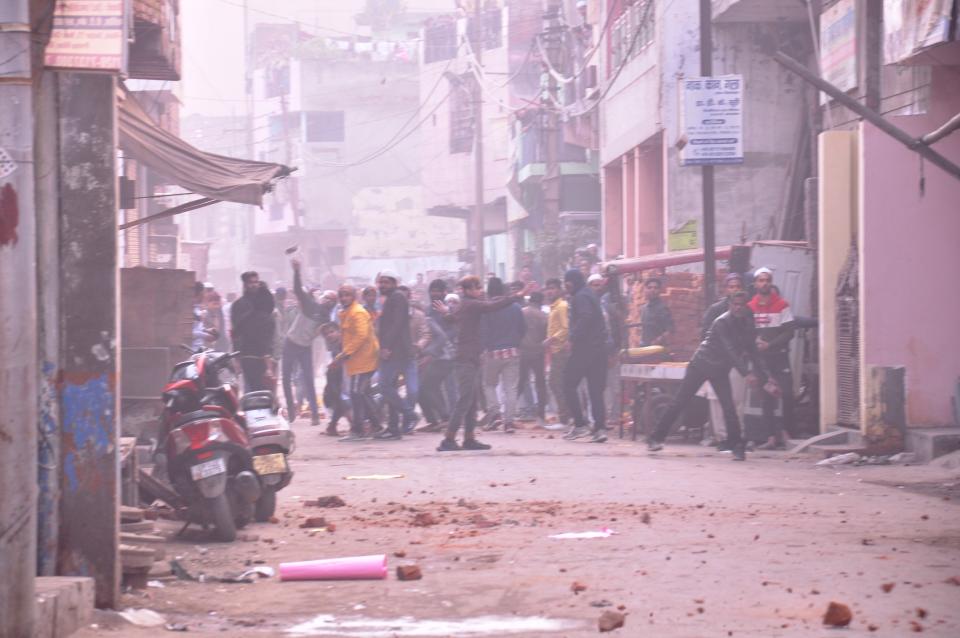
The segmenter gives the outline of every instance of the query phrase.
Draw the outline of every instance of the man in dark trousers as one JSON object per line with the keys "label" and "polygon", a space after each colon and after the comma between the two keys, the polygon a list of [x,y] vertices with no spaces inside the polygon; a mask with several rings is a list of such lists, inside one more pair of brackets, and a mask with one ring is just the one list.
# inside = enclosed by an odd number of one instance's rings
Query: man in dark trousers
{"label": "man in dark trousers", "polygon": [[545,415],[547,399],[545,358],[546,354],[544,343],[547,338],[548,316],[542,311],[543,299],[543,292],[531,292],[529,298],[529,303],[522,310],[523,316],[526,326],[525,333],[520,343],[520,354],[519,381],[517,391],[518,396],[522,396],[529,384],[531,373],[534,377],[538,425],[543,428],[546,424]]}
{"label": "man in dark trousers", "polygon": [[399,377],[412,365],[414,352],[410,328],[410,310],[407,296],[398,289],[399,276],[391,271],[383,271],[378,278],[378,289],[384,300],[377,327],[377,334],[380,346],[379,384],[381,393],[388,405],[392,408],[391,419],[386,430],[374,436],[383,440],[399,440],[402,436],[402,430],[411,426],[417,421],[412,406],[399,395]]}
{"label": "man in dark trousers", "polygon": [[[759,449],[785,449],[786,437],[794,433],[794,409],[793,378],[790,359],[790,344],[795,331],[796,325],[790,304],[780,296],[773,283],[773,273],[769,268],[761,267],[754,272],[755,296],[747,303],[753,313],[757,332],[757,347],[774,382],[770,387],[772,391],[764,390],[762,403],[763,415],[769,438]],[[776,420],[775,413],[778,402],[782,402],[782,421],[779,428]]]}
{"label": "man in dark trousers", "polygon": [[[728,440],[735,460],[745,461],[745,447],[742,439],[739,419],[732,395],[729,373],[734,368],[747,379],[748,385],[756,385],[759,378],[765,377],[765,369],[755,342],[755,331],[747,303],[747,293],[739,292],[730,297],[728,311],[716,319],[690,361],[678,392],[658,423],[654,432],[648,439],[648,450],[652,452],[661,450],[670,429],[704,382],[710,382],[723,410]],[[753,373],[749,367],[749,363],[753,363]]]}
{"label": "man in dark trousers", "polygon": [[[458,282],[462,292],[461,304],[454,312],[442,302],[435,302],[434,307],[443,317],[445,321],[458,324],[457,341],[454,370],[458,388],[458,397],[451,414],[446,434],[437,451],[488,450],[492,447],[473,438],[477,422],[477,399],[479,388],[479,379],[483,346],[481,340],[480,325],[483,315],[516,304],[526,291],[524,288],[520,295],[484,301],[481,280],[475,276],[466,276]],[[462,447],[455,439],[462,424],[464,429]]]}
{"label": "man in dark trousers", "polygon": [[273,296],[265,283],[261,281],[257,272],[249,271],[241,275],[243,286],[243,295],[231,305],[231,319],[233,348],[240,353],[240,360],[244,381],[245,392],[250,392],[269,389],[266,382],[267,359],[271,354],[274,342],[275,326],[274,313],[275,305]]}
{"label": "man in dark trousers", "polygon": [[565,374],[564,387],[570,413],[574,421],[574,426],[564,438],[570,440],[582,438],[592,433],[583,412],[578,392],[581,381],[586,380],[593,421],[593,425],[591,442],[602,443],[607,440],[604,394],[607,374],[608,338],[606,323],[599,298],[587,285],[583,273],[577,269],[571,269],[565,274],[564,284],[570,299],[569,334],[571,350]]}

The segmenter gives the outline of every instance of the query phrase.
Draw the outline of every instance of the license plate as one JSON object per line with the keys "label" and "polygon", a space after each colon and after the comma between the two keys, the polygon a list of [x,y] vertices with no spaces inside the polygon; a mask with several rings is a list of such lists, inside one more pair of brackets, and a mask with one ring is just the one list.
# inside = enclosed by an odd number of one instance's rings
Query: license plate
{"label": "license plate", "polygon": [[288,468],[285,455],[282,453],[259,455],[253,457],[253,466],[258,475],[264,476],[272,474],[284,473],[288,471]]}
{"label": "license plate", "polygon": [[213,460],[191,466],[191,473],[193,480],[198,480],[225,473],[226,471],[226,464],[223,458],[218,458]]}

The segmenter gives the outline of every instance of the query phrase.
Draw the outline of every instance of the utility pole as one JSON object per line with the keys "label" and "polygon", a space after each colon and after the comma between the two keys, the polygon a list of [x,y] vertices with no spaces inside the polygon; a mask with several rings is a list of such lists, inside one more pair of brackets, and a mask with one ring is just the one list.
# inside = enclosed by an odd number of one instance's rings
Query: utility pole
{"label": "utility pole", "polygon": [[[557,109],[549,101],[558,100],[558,86],[556,78],[552,73],[548,73],[548,93],[549,99],[541,108],[541,114],[545,170],[542,182],[543,212],[543,228],[555,241],[560,228],[560,208],[561,174],[559,146],[559,121]],[[562,40],[564,27],[561,23],[560,6],[553,0],[544,15],[544,29],[543,36],[550,65],[561,72],[564,70]],[[554,274],[559,264],[544,264],[545,269]]]}
{"label": "utility pole", "polygon": [[[707,306],[714,302],[716,294],[715,231],[715,196],[714,165],[702,165],[703,248],[704,252],[704,293]],[[711,0],[700,0],[700,75],[704,77],[712,77],[712,13]]]}
{"label": "utility pole", "polygon": [[[249,22],[249,0],[243,0],[243,21],[244,69],[244,114],[246,134],[246,149],[247,159],[256,160],[254,144],[254,99],[252,71],[253,61]],[[246,206],[246,218],[248,231],[245,235],[248,242],[246,263],[252,263],[252,250],[256,210],[255,206]]]}
{"label": "utility pole", "polygon": [[[470,240],[468,248],[473,248],[473,273],[482,279],[485,275],[484,242],[484,164],[483,141],[483,101],[482,88],[477,80],[474,84],[476,95],[474,111],[475,120],[474,124],[475,136],[474,156],[475,162],[475,202],[469,235]],[[473,49],[478,66],[482,67],[482,61],[484,41],[484,16],[482,6],[482,0],[475,0],[474,20],[475,24]]]}

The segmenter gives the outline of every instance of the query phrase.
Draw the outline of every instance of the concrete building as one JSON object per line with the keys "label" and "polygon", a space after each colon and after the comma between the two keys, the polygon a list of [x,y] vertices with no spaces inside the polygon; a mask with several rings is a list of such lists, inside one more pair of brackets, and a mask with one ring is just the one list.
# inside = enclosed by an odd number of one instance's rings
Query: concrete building
{"label": "concrete building", "polygon": [[[699,0],[678,0],[674,2],[605,0],[591,6],[600,15],[597,24],[606,26],[600,51],[600,84],[606,90],[600,108],[600,153],[603,187],[603,256],[623,255],[628,257],[701,246],[701,171],[695,166],[680,166],[678,143],[681,139],[680,80],[699,76]],[[791,221],[803,205],[789,200],[792,185],[810,174],[802,159],[809,156],[805,103],[811,91],[762,52],[763,43],[772,38],[787,45],[794,56],[806,61],[813,49],[803,11],[780,2],[714,2],[713,75],[738,74],[743,75],[743,163],[716,167],[716,243],[722,245],[757,239],[802,239],[801,226]]]}
{"label": "concrete building", "polygon": [[[347,237],[365,231],[354,214],[354,199],[363,188],[391,189],[419,185],[420,141],[419,77],[414,36],[387,34],[383,37],[371,31],[370,37],[313,37],[294,25],[259,24],[253,35],[255,128],[257,158],[288,161],[299,169],[279,193],[271,208],[255,224],[253,263],[276,280],[288,276],[283,248],[300,244],[309,276],[329,288],[348,277],[351,251]],[[402,233],[413,229],[417,222],[410,216],[396,216],[389,221]],[[302,229],[313,239],[305,243]]]}
{"label": "concrete building", "polygon": [[[839,426],[851,429],[853,438],[869,446],[902,445],[919,453],[922,460],[960,447],[957,381],[960,376],[960,337],[947,318],[960,310],[949,281],[960,269],[956,240],[960,227],[956,205],[960,198],[960,168],[948,173],[878,128],[825,97],[824,130],[819,136],[819,270],[821,427],[825,430]],[[845,38],[856,42],[839,61],[849,72],[835,77],[832,83],[865,94],[864,103],[915,139],[937,129],[960,111],[960,92],[956,77],[960,67],[960,45],[935,24],[950,20],[941,7],[918,13],[903,12],[906,3],[886,3],[878,16],[870,4],[842,1],[826,7],[820,18],[821,29],[838,13],[852,15]],[[960,166],[960,136],[955,132],[927,146]],[[872,41],[883,45],[871,50],[866,44]]]}

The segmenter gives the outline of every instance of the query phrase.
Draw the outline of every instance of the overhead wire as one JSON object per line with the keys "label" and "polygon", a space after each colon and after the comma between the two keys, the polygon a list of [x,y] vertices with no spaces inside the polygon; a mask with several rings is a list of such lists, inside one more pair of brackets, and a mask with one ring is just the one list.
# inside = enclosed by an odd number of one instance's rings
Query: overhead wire
{"label": "overhead wire", "polygon": [[614,22],[614,17],[621,17],[623,13],[617,14],[610,10],[604,26],[599,35],[596,43],[583,57],[580,70],[569,77],[562,75],[552,64],[548,56],[544,50],[540,38],[542,34],[535,34],[534,42],[538,48],[550,74],[559,82],[563,84],[569,83],[577,79],[588,67],[590,61],[599,49]]}

